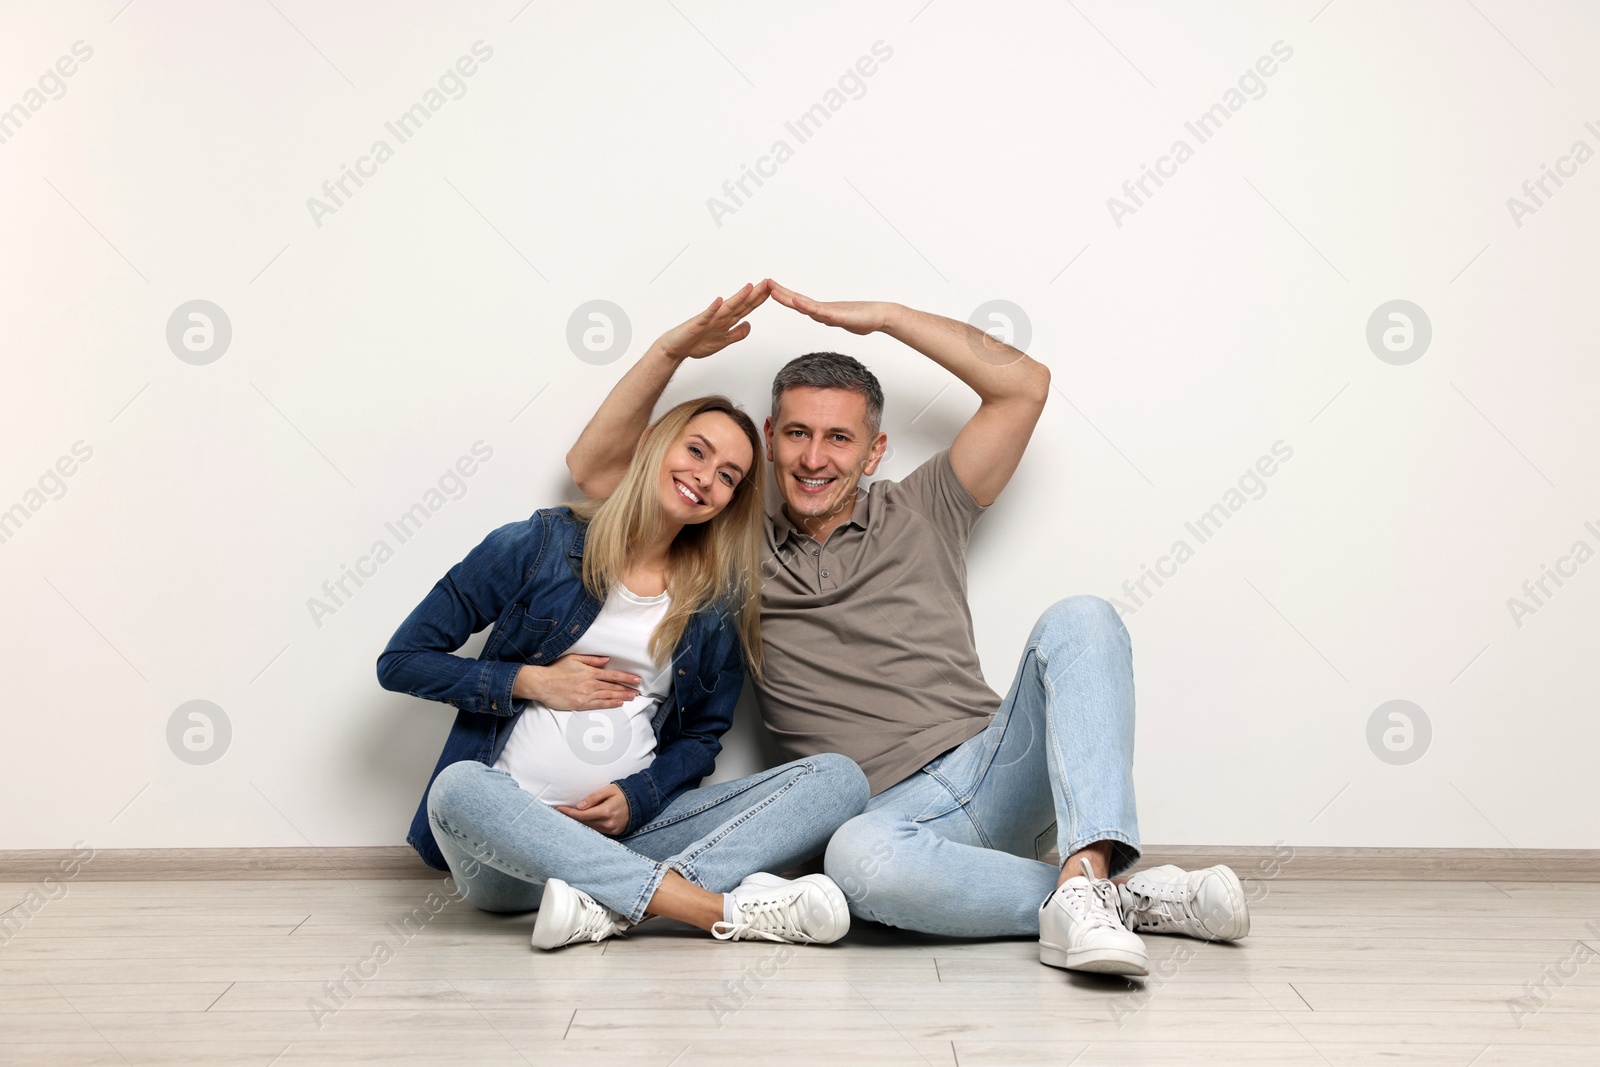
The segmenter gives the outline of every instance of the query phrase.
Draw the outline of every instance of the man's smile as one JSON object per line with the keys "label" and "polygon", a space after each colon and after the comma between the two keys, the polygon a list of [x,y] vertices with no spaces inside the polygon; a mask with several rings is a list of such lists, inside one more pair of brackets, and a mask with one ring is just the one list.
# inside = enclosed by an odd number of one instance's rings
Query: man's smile
{"label": "man's smile", "polygon": [[825,491],[837,479],[833,477],[813,477],[809,478],[795,473],[794,478],[802,493],[815,494]]}

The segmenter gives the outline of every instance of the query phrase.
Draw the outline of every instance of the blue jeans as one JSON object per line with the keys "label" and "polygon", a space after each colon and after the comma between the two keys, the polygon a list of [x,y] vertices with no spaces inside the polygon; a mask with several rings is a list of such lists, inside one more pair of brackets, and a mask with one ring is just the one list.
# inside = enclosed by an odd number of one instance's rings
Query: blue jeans
{"label": "blue jeans", "polygon": [[1060,868],[1040,860],[1054,844],[1063,859],[1095,841],[1113,841],[1111,874],[1121,873],[1138,861],[1139,839],[1132,772],[1134,709],[1131,643],[1126,628],[1107,600],[1077,595],[1050,606],[1033,627],[1010,691],[986,729],[871,799],[865,812],[843,825],[828,846],[824,868],[845,893],[855,916],[897,927],[952,936],[983,937],[1038,934],[1038,908],[1055,886]]}
{"label": "blue jeans", "polygon": [[634,923],[644,918],[646,906],[670,869],[710,892],[725,893],[754,871],[782,872],[818,854],[839,825],[862,811],[868,796],[867,780],[853,760],[831,753],[803,759],[733,781],[688,790],[669,803],[653,820],[626,837],[612,838],[551,808],[520,788],[509,774],[472,760],[446,766],[429,789],[427,806],[434,837],[465,900],[486,912],[524,912],[538,907],[546,880],[556,877],[582,890]]}

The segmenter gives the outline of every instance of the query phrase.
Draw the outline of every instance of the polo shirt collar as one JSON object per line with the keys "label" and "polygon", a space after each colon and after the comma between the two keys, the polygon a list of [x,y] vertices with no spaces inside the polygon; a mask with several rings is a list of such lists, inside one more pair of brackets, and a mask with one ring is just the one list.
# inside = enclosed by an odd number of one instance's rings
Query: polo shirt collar
{"label": "polo shirt collar", "polygon": [[[853,525],[866,530],[870,516],[871,493],[858,485],[851,515],[841,526]],[[781,499],[776,511],[771,514],[774,530],[776,543],[781,545],[787,541],[792,534],[800,532],[788,518]]]}

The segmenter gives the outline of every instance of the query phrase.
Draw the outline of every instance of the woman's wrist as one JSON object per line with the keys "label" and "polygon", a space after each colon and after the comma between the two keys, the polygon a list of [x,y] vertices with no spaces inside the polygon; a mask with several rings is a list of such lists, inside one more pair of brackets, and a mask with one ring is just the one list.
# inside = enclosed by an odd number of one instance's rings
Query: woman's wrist
{"label": "woman's wrist", "polygon": [[662,340],[658,339],[650,347],[641,358],[641,362],[652,360],[663,361],[675,368],[688,358],[684,355],[675,354],[669,350]]}
{"label": "woman's wrist", "polygon": [[530,664],[524,664],[517,673],[514,679],[512,691],[513,697],[518,699],[539,700],[538,692],[540,680],[545,668]]}

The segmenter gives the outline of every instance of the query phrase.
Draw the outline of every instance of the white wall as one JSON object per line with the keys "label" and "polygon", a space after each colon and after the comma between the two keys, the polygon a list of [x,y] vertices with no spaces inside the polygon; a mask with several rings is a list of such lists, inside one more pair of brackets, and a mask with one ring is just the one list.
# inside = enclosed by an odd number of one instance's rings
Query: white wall
{"label": "white wall", "polygon": [[[19,104],[0,150],[0,296],[4,360],[0,508],[23,506],[0,549],[5,701],[0,848],[398,844],[453,713],[377,687],[373,660],[410,607],[488,530],[571,493],[560,458],[590,412],[651,338],[736,286],[767,274],[820,298],[882,298],[965,318],[991,298],[1020,306],[1057,387],[1020,474],[980,528],[970,564],[985,673],[1003,692],[1032,618],[1055,598],[1080,591],[1120,597],[1136,647],[1142,832],[1153,843],[1598,847],[1594,667],[1600,563],[1586,562],[1519,621],[1506,602],[1579,542],[1600,550],[1593,307],[1600,140],[1599,10],[1582,3],[1009,4],[529,4],[103,2],[6,6],[0,19],[0,108]],[[683,374],[668,399],[724,389],[758,413],[773,370],[796,352],[834,346],[864,357],[886,382],[894,478],[949,440],[976,400],[935,366],[891,341],[836,334],[769,303],[747,343]],[[176,758],[166,730],[179,705],[199,698],[222,707],[233,732],[222,759],[199,767]],[[580,361],[565,341],[568,316],[592,298],[624,308],[633,340],[613,363]],[[1368,746],[1368,719],[1395,698],[1423,708],[1433,733],[1421,760],[1392,766]],[[1368,317],[1397,298],[1424,309],[1433,340],[1412,363],[1381,361],[1366,341]],[[224,309],[232,343],[204,366],[179,360],[166,338],[168,318],[195,298]],[[480,440],[494,454],[403,546],[384,529]],[[1184,529],[1280,440],[1294,453],[1206,544]],[[881,40],[893,54],[806,144],[784,129]],[[384,129],[481,40],[493,52],[406,144]],[[1185,129],[1279,41],[1292,52],[1205,144]],[[795,152],[737,211],[715,220],[706,201],[782,137]],[[307,602],[381,538],[396,552],[334,612],[314,621]],[[307,201],[383,138],[395,152],[336,211],[314,218]],[[1182,137],[1194,154],[1120,220],[1107,203]],[[1582,142],[1583,165],[1520,219],[1506,202]],[[1182,538],[1195,553],[1137,602],[1121,589]],[[734,733],[722,774],[754,767],[753,723]],[[59,84],[38,79],[81,40],[93,53]],[[42,475],[78,442],[93,454],[58,485]]]}

